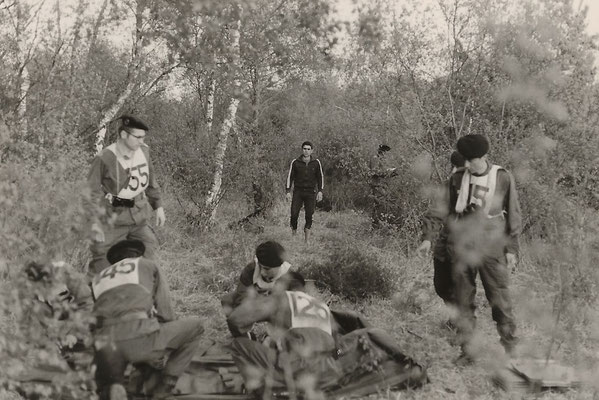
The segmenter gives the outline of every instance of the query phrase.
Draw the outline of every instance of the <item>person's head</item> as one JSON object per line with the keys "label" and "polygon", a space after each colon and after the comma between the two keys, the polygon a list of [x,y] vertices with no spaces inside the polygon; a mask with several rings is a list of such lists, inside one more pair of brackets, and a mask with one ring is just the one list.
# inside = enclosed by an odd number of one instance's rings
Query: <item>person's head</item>
{"label": "person's head", "polygon": [[465,160],[463,156],[457,151],[453,151],[453,152],[450,157],[451,166],[454,168],[460,168],[464,167],[465,163]]}
{"label": "person's head", "polygon": [[275,241],[266,241],[257,246],[255,254],[257,262],[259,263],[260,273],[263,280],[270,283],[279,272],[281,266],[285,261],[285,250],[282,245]]}
{"label": "person's head", "polygon": [[380,144],[377,151],[378,156],[381,156],[386,155],[384,154],[392,149],[387,145],[385,144]]}
{"label": "person's head", "polygon": [[303,156],[307,157],[311,155],[313,151],[313,144],[309,141],[304,141],[302,144],[302,152]]}
{"label": "person's head", "polygon": [[143,256],[145,252],[145,246],[143,242],[138,240],[122,240],[113,245],[108,251],[106,257],[111,265],[115,264],[120,261],[127,258],[135,258]]}
{"label": "person's head", "polygon": [[489,142],[485,136],[478,134],[467,135],[460,138],[457,143],[457,148],[460,154],[464,157],[465,161],[464,167],[475,173],[483,173],[487,168],[487,154],[489,150]]}
{"label": "person's head", "polygon": [[285,290],[290,291],[305,291],[305,280],[302,275],[298,272],[294,271],[291,271],[287,273],[285,285]]}
{"label": "person's head", "polygon": [[121,122],[119,128],[119,140],[130,150],[134,151],[140,148],[140,146],[144,143],[145,137],[149,128],[142,120],[130,115],[124,115],[120,118]]}

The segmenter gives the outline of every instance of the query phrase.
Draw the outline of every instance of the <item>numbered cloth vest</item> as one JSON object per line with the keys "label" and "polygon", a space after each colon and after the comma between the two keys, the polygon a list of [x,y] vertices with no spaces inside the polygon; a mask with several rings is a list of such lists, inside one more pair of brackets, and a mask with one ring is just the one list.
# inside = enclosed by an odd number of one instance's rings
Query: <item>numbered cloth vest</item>
{"label": "numbered cloth vest", "polygon": [[502,199],[495,196],[498,171],[503,168],[497,165],[492,165],[487,174],[481,176],[477,176],[470,173],[469,170],[465,170],[463,174],[455,208],[456,213],[460,214],[470,205],[474,205],[490,218],[492,218],[503,215],[502,204]]}
{"label": "numbered cloth vest", "polygon": [[[114,153],[118,162],[127,175],[124,187],[117,192],[117,196],[124,199],[133,199],[146,190],[149,184],[149,163],[141,147],[135,151],[129,160],[119,156],[116,149],[116,143],[115,143],[107,147],[108,150]],[[118,174],[119,169],[116,169]]]}
{"label": "numbered cloth vest", "polygon": [[331,313],[329,308],[326,304],[303,292],[291,291],[286,291],[286,295],[288,300],[291,313],[291,329],[300,328],[316,328],[321,330],[332,336],[331,319]]}

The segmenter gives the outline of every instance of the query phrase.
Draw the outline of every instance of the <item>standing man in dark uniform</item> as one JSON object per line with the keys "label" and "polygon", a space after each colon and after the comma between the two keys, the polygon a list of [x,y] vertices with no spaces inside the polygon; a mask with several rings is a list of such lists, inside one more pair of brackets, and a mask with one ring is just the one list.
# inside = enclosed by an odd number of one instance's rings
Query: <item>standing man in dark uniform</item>
{"label": "standing man in dark uniform", "polygon": [[101,151],[94,159],[87,179],[91,190],[91,200],[105,208],[108,217],[115,217],[114,226],[103,225],[98,221],[92,224],[92,230],[95,235],[91,248],[93,258],[89,267],[89,275],[93,275],[110,265],[106,259],[106,252],[116,242],[126,239],[136,239],[145,243],[147,258],[153,258],[158,242],[154,232],[147,222],[148,205],[156,211],[156,224],[161,227],[165,221],[165,215],[161,200],[161,191],[156,179],[148,148],[143,142],[149,129],[144,122],[133,116],[125,115],[120,118],[119,137],[117,141]]}
{"label": "standing man in dark uniform", "polygon": [[[447,225],[449,194],[448,189],[449,181],[446,181],[439,192],[433,200],[431,207],[425,215],[423,219],[423,227],[422,242],[417,250],[419,257],[426,257],[430,251],[432,239],[437,238],[433,252],[434,278],[434,286],[436,292],[450,310],[451,317],[446,324],[448,328],[455,329],[455,319],[453,318],[456,313],[455,287],[453,280],[451,269],[451,261],[449,258],[447,250]],[[452,168],[451,174],[458,172],[463,170],[465,162],[464,158],[458,151],[454,151],[451,155],[450,159]],[[440,218],[444,221],[441,227],[439,225]]]}
{"label": "standing man in dark uniform", "polygon": [[385,219],[385,215],[389,204],[394,200],[390,198],[389,183],[388,178],[395,176],[397,174],[396,169],[388,166],[386,155],[392,148],[385,144],[380,144],[378,148],[376,156],[372,157],[369,162],[370,174],[370,185],[373,204],[372,219],[374,227],[379,226],[380,222]]}
{"label": "standing man in dark uniform", "polygon": [[[305,211],[304,239],[308,242],[310,229],[312,224],[312,217],[316,207],[316,203],[322,200],[322,191],[324,186],[324,182],[322,166],[319,160],[312,157],[313,146],[311,142],[305,141],[302,145],[302,155],[291,162],[286,182],[287,200],[291,200],[291,211],[290,224],[292,229],[292,233],[296,235],[299,213],[303,204]],[[292,186],[293,184],[293,194],[291,194]]]}
{"label": "standing man in dark uniform", "polygon": [[[479,134],[462,136],[456,146],[465,159],[465,168],[453,174],[448,183],[447,210],[448,214],[446,227],[447,237],[447,253],[451,264],[458,314],[457,326],[462,353],[456,362],[463,365],[473,362],[475,358],[472,350],[471,341],[475,327],[475,314],[476,276],[480,273],[481,279],[503,347],[508,355],[513,353],[517,340],[515,333],[516,328],[509,291],[509,270],[515,267],[519,246],[518,242],[521,229],[521,213],[514,179],[508,171],[487,161],[489,146],[487,138]],[[442,226],[446,219],[440,213],[437,218],[437,226]]]}

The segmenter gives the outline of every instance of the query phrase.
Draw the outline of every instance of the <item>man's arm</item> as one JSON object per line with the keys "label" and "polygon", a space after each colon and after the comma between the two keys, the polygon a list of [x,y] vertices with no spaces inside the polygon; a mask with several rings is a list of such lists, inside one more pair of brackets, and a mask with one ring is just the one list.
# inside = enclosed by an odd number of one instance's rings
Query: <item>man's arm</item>
{"label": "man's arm", "polygon": [[520,204],[519,203],[515,180],[511,174],[506,171],[509,182],[509,189],[507,195],[508,196],[507,203],[507,226],[508,242],[506,248],[506,253],[510,253],[515,255],[519,253],[519,238],[522,228],[522,220]]}
{"label": "man's arm", "polygon": [[445,184],[440,186],[440,190],[435,192],[433,197],[431,206],[427,211],[423,217],[422,224],[422,241],[431,241],[435,239],[444,223],[445,223],[449,214],[450,204],[450,194],[451,178]]}
{"label": "man's arm", "polygon": [[156,318],[161,322],[167,322],[175,320],[175,314],[170,299],[170,292],[167,281],[164,276],[160,268],[154,264],[154,281],[155,283],[153,296],[154,300],[154,305],[157,312]]}
{"label": "man's arm", "polygon": [[288,173],[286,183],[286,193],[290,193],[295,177],[295,170],[294,165],[295,159],[291,161],[291,162]]}
{"label": "man's arm", "polygon": [[324,188],[324,176],[321,163],[320,160],[317,159],[318,167],[319,167],[317,173],[317,178],[318,192],[322,192]]}
{"label": "man's arm", "polygon": [[257,296],[251,299],[247,298],[236,308],[232,312],[227,318],[227,323],[231,332],[234,337],[242,336],[249,331],[254,323],[270,321],[277,309],[277,303],[281,299],[277,296]]}
{"label": "man's arm", "polygon": [[155,170],[149,154],[149,148],[146,148],[146,156],[148,163],[149,174],[149,178],[148,186],[145,192],[151,207],[155,210],[162,207],[161,190],[156,178],[155,174]]}

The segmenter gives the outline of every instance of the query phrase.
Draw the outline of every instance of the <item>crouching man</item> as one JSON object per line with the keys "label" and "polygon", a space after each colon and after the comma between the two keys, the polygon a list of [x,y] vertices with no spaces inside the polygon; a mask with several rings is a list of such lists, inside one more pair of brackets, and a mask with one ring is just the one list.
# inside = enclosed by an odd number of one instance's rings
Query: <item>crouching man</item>
{"label": "crouching man", "polygon": [[[311,397],[310,393],[319,387],[323,379],[336,380],[339,374],[332,357],[336,348],[333,336],[333,324],[330,310],[325,303],[303,292],[305,283],[303,277],[295,272],[291,272],[287,284],[287,291],[278,292],[270,296],[259,296],[245,301],[230,314],[227,321],[235,338],[232,344],[232,355],[244,379],[247,391],[282,390],[286,389],[294,393],[296,389]],[[266,345],[243,337],[255,322],[268,322],[272,324],[271,339]]]}
{"label": "crouching man", "polygon": [[255,258],[242,270],[237,287],[234,291],[225,295],[221,299],[221,303],[226,317],[247,298],[251,299],[257,295],[267,295],[278,291],[278,287],[285,284],[289,277],[289,273],[291,266],[286,260],[284,247],[276,241],[266,241],[257,246],[255,253]]}
{"label": "crouching man", "polygon": [[187,318],[176,320],[170,301],[168,286],[160,270],[154,262],[143,257],[145,249],[143,242],[136,240],[124,240],[111,247],[106,255],[111,266],[103,270],[95,276],[92,282],[92,289],[95,300],[94,311],[98,324],[95,332],[96,352],[95,358],[96,370],[96,381],[101,399],[126,400],[126,394],[123,384],[125,369],[129,363],[136,365],[153,366],[159,378],[154,386],[146,389],[157,399],[168,397],[174,389],[178,378],[189,365],[199,344],[199,338],[203,331],[202,322],[197,318]]}

